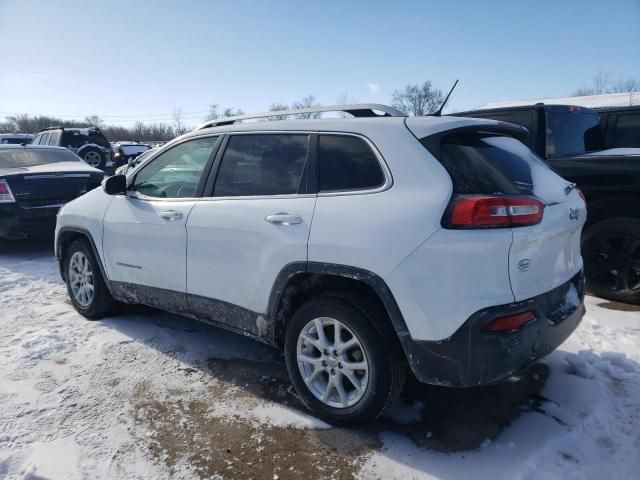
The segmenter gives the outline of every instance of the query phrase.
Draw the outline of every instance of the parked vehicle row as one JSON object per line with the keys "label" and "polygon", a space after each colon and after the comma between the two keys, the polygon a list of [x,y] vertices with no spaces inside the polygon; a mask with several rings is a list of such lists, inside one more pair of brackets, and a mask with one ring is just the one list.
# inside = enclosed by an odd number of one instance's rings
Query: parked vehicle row
{"label": "parked vehicle row", "polygon": [[43,145],[58,146],[66,148],[70,150],[77,155],[89,165],[95,168],[104,169],[112,166],[111,158],[112,154],[111,147],[108,141],[100,129],[95,127],[89,128],[72,128],[50,127],[37,134],[33,139],[32,145]]}
{"label": "parked vehicle row", "polygon": [[514,375],[561,344],[579,324],[584,313],[584,285],[579,241],[587,210],[579,191],[518,140],[526,133],[519,127],[494,120],[447,117],[408,117],[382,104],[303,109],[292,113],[346,111],[357,118],[244,123],[239,120],[273,116],[275,112],[212,121],[159,149],[126,174],[108,177],[102,186],[65,205],[59,212],[56,230],[56,256],[73,305],[84,317],[104,317],[117,302],[146,304],[219,325],[283,349],[290,378],[302,401],[318,416],[334,424],[363,423],[375,417],[399,395],[408,368],[420,382],[461,387],[489,384]]}
{"label": "parked vehicle row", "polygon": [[588,286],[596,295],[623,302],[640,303],[640,147],[640,108],[611,109],[600,115],[593,110],[576,106],[535,104],[537,105],[487,110],[475,110],[455,115],[499,120],[527,127],[522,141],[542,157],[558,173],[578,186],[585,195],[589,212],[582,241]]}
{"label": "parked vehicle row", "polygon": [[0,145],[0,238],[18,239],[40,234],[53,232],[59,208],[68,202],[99,186],[104,176],[102,171],[89,166],[73,153],[63,148],[46,146]]}

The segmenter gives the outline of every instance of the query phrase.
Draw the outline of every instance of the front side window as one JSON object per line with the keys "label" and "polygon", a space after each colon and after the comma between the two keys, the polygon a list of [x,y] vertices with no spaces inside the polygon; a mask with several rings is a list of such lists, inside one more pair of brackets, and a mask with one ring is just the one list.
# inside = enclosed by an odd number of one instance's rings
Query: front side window
{"label": "front side window", "polygon": [[218,136],[193,139],[177,145],[159,155],[143,167],[136,175],[130,190],[146,196],[160,198],[187,198],[195,196],[196,190],[206,165],[219,140]]}
{"label": "front side window", "polygon": [[44,133],[46,134],[43,134],[40,140],[40,145],[47,145],[50,137],[50,134],[48,133]]}
{"label": "front side window", "polygon": [[620,115],[617,120],[616,125],[613,143],[613,147],[640,147],[640,114],[628,114],[624,115]]}
{"label": "front side window", "polygon": [[36,145],[38,145],[39,144],[42,137],[42,134],[38,134],[32,139],[31,144]]}
{"label": "front side window", "polygon": [[309,150],[309,134],[250,134],[232,136],[224,153],[213,192],[214,196],[245,196],[297,194],[300,185]]}
{"label": "front side window", "polygon": [[386,180],[378,158],[364,139],[355,136],[345,135],[319,135],[318,159],[319,191],[335,191],[372,189],[382,186]]}

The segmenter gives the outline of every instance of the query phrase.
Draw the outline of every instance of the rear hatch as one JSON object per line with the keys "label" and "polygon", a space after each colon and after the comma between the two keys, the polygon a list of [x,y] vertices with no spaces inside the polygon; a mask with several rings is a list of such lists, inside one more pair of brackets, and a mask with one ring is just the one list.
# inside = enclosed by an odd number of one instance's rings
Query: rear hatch
{"label": "rear hatch", "polygon": [[[515,301],[524,300],[546,292],[569,281],[583,267],[580,252],[580,233],[586,218],[586,206],[574,184],[563,179],[550,169],[546,163],[516,138],[525,132],[519,127],[499,122],[478,123],[470,119],[471,124],[420,138],[422,142],[447,170],[453,182],[453,196],[442,220],[443,227],[458,229],[483,229],[508,228],[512,233],[513,240],[508,253],[510,283]],[[409,118],[406,123],[415,133],[420,129],[413,129]]]}

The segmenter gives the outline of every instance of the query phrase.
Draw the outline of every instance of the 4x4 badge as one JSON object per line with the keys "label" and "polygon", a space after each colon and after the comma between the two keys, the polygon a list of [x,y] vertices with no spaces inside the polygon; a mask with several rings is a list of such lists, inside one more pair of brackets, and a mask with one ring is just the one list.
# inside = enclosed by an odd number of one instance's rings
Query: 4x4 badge
{"label": "4x4 badge", "polygon": [[569,216],[570,220],[578,220],[579,216],[579,210],[577,209],[569,208]]}

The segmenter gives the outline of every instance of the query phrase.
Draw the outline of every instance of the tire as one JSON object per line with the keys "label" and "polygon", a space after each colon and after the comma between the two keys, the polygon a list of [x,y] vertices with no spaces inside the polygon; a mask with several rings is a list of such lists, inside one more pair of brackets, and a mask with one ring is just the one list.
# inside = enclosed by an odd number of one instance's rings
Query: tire
{"label": "tire", "polygon": [[83,150],[79,155],[85,163],[95,168],[102,169],[106,166],[106,157],[104,153],[99,149],[95,147],[89,147]]}
{"label": "tire", "polygon": [[[351,425],[367,423],[378,417],[400,394],[405,378],[405,363],[403,354],[395,333],[391,326],[380,317],[367,310],[366,302],[356,297],[338,294],[324,294],[313,298],[297,309],[287,327],[284,348],[286,366],[291,380],[301,400],[315,415],[334,425]],[[328,357],[317,348],[321,341],[317,326],[319,322],[329,345],[335,346],[335,322],[340,323],[341,341],[345,344],[353,343],[354,337],[357,344],[336,355],[330,350]],[[330,393],[326,399],[321,398],[332,377],[334,382],[340,382],[342,393],[336,387],[330,388]],[[304,358],[314,362],[298,361],[299,351]],[[302,337],[304,333],[315,342],[316,346]],[[355,366],[366,365],[367,370],[356,370]],[[356,382],[361,386],[360,390],[355,387]],[[307,387],[306,379],[312,379]]]}
{"label": "tire", "polygon": [[640,221],[629,217],[616,217],[600,221],[587,228],[583,235],[582,242],[582,249],[585,266],[585,273],[589,290],[594,294],[603,298],[621,302],[640,304]]}
{"label": "tire", "polygon": [[[65,253],[64,262],[65,276],[68,294],[75,309],[86,318],[94,320],[104,317],[113,307],[115,303],[103,279],[100,268],[94,255],[93,251],[86,240],[78,239],[71,244]],[[90,275],[84,275],[85,280],[84,285],[92,283],[93,291],[91,295],[78,294],[79,285],[83,284],[81,279],[78,283],[79,271],[88,271],[81,268],[85,265],[83,259],[86,259],[86,266]],[[90,289],[85,288],[85,292]]]}

